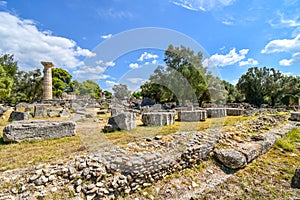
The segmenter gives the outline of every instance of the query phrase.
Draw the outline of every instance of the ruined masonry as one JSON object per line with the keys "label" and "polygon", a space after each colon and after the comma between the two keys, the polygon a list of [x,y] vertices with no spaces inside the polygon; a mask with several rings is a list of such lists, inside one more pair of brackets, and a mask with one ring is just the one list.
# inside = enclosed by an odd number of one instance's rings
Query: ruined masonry
{"label": "ruined masonry", "polygon": [[24,121],[14,122],[9,125],[6,126],[3,131],[3,138],[4,142],[19,142],[25,140],[31,140],[48,139],[59,138],[63,137],[74,136],[76,131],[75,130],[76,123],[71,121],[51,121],[42,120],[38,121]]}
{"label": "ruined masonry", "polygon": [[182,111],[178,111],[178,117],[179,121],[195,122],[200,121],[205,121],[207,118],[207,111],[205,110],[186,111],[180,110]]}
{"label": "ruined masonry", "polygon": [[164,126],[174,124],[175,120],[175,112],[148,112],[150,113],[146,113],[142,114],[142,121],[144,125],[149,126]]}

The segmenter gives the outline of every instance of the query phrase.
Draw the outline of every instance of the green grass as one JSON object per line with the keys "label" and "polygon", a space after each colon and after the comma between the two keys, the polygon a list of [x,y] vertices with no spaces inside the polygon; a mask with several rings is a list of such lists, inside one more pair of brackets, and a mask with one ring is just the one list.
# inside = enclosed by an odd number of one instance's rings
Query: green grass
{"label": "green grass", "polygon": [[296,143],[300,142],[300,130],[298,129],[293,129],[287,133],[286,137],[280,139],[276,141],[275,147],[280,148],[281,148],[287,151],[292,152],[296,149],[295,144]]}

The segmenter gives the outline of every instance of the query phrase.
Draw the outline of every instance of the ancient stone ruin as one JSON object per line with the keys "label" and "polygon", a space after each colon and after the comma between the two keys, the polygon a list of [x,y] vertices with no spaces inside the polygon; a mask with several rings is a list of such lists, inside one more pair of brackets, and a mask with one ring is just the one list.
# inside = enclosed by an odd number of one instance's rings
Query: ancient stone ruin
{"label": "ancient stone ruin", "polygon": [[118,130],[130,130],[136,127],[136,114],[131,112],[123,112],[109,118],[108,123],[104,128],[104,132],[110,132]]}
{"label": "ancient stone ruin", "polygon": [[142,116],[142,121],[145,126],[164,126],[174,124],[175,120],[175,112],[149,112],[147,113],[143,113]]}
{"label": "ancient stone ruin", "polygon": [[75,122],[69,121],[51,121],[42,120],[38,121],[24,121],[14,122],[9,125],[6,126],[3,131],[3,138],[4,142],[19,142],[25,140],[31,140],[48,139],[59,138],[63,137],[74,136],[76,131],[75,130],[75,126],[76,126]]}
{"label": "ancient stone ruin", "polygon": [[8,120],[9,122],[18,121],[29,120],[29,116],[30,117],[28,112],[21,112],[13,111],[10,115],[9,119]]}
{"label": "ancient stone ruin", "polygon": [[178,120],[181,121],[191,122],[204,121],[207,119],[207,111],[205,110],[189,110],[187,111],[181,110],[179,111],[178,112]]}
{"label": "ancient stone ruin", "polygon": [[46,100],[51,100],[52,98],[52,69],[50,69],[54,66],[52,62],[44,62],[42,61],[41,63],[44,67],[44,84],[43,99]]}

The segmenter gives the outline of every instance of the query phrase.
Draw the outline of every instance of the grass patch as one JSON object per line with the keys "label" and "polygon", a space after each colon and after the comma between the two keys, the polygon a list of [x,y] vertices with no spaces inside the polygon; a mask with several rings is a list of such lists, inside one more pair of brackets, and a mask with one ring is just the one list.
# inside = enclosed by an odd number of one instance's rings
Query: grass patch
{"label": "grass patch", "polygon": [[298,129],[293,129],[287,133],[286,137],[280,139],[276,141],[275,147],[280,148],[281,148],[287,151],[292,152],[294,151],[296,147],[295,148],[295,143],[300,142],[300,130]]}

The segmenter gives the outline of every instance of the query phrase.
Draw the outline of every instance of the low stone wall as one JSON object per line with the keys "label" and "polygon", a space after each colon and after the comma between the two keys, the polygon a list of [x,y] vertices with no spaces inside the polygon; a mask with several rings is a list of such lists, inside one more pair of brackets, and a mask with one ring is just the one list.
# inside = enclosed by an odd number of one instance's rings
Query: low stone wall
{"label": "low stone wall", "polygon": [[205,121],[207,117],[207,111],[205,110],[196,110],[194,111],[179,111],[178,114],[178,120],[181,121],[195,122],[200,121]]}
{"label": "low stone wall", "polygon": [[300,112],[292,112],[291,115],[290,120],[295,121],[300,121]]}
{"label": "low stone wall", "polygon": [[240,116],[244,114],[244,109],[236,108],[226,108],[226,112],[227,116]]}
{"label": "low stone wall", "polygon": [[65,137],[70,136],[74,136],[75,134],[75,122],[67,121],[45,121],[42,120],[38,121],[32,121],[18,122],[14,122],[11,124],[6,126],[3,131],[3,138],[4,142],[17,142],[25,140],[31,140],[48,139]]}
{"label": "low stone wall", "polygon": [[142,116],[142,121],[144,125],[149,126],[162,126],[174,124],[175,120],[175,113],[173,112],[149,112],[147,113],[143,113]]}
{"label": "low stone wall", "polygon": [[226,108],[205,108],[205,109],[207,112],[207,117],[210,118],[215,118],[226,117],[227,115]]}

